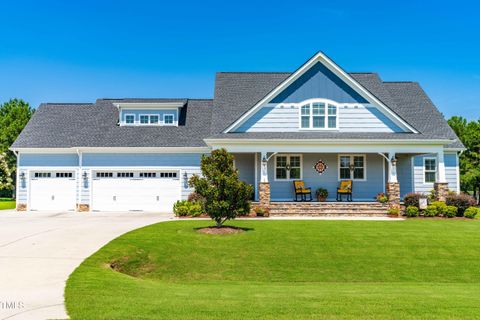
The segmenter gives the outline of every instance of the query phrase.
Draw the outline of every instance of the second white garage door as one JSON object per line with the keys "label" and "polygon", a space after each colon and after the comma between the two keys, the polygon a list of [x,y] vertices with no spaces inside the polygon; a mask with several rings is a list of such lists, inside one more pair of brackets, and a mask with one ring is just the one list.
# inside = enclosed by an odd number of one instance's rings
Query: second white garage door
{"label": "second white garage door", "polygon": [[172,212],[173,205],[181,196],[181,186],[179,176],[179,172],[175,171],[163,172],[159,170],[154,172],[94,172],[92,184],[92,210],[97,211],[141,211],[164,212]]}

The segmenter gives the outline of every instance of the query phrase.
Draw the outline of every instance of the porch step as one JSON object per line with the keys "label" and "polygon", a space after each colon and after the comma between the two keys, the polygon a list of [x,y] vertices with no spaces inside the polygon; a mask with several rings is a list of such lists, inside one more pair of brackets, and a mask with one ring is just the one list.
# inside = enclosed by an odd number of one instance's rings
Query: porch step
{"label": "porch step", "polygon": [[387,216],[388,210],[387,205],[375,202],[349,202],[351,203],[343,202],[272,202],[269,207],[271,215],[336,215],[340,216],[347,215],[383,216]]}

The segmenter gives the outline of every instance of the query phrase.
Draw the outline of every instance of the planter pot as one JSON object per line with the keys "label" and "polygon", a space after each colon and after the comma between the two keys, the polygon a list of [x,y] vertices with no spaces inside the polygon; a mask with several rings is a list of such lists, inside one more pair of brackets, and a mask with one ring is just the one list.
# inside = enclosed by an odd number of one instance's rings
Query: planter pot
{"label": "planter pot", "polygon": [[326,199],[326,197],[318,196],[317,197],[317,201],[320,202],[326,202],[327,197]]}

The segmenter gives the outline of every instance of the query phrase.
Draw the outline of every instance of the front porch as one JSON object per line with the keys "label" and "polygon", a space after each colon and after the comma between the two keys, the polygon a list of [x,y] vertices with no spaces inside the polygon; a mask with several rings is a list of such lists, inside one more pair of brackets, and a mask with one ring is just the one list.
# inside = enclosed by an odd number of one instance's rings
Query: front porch
{"label": "front porch", "polygon": [[[327,215],[343,214],[348,215],[385,215],[389,208],[399,208],[401,199],[405,194],[416,191],[414,187],[414,156],[426,154],[436,154],[436,182],[431,184],[431,189],[435,189],[439,200],[446,195],[445,170],[442,149],[434,153],[427,148],[424,152],[402,148],[401,152],[370,152],[362,152],[355,147],[353,152],[343,151],[338,153],[332,152],[264,152],[246,153],[234,152],[235,164],[240,174],[241,179],[255,186],[255,204],[269,209],[271,214],[278,215],[286,214]],[[295,191],[293,181],[302,181],[306,187],[311,189],[313,201],[295,201]],[[353,184],[352,193],[352,202],[347,202],[345,196],[343,201],[337,201],[337,189],[343,180],[351,180]],[[327,190],[328,196],[325,202],[317,202],[316,190],[320,188]],[[385,193],[389,199],[385,205],[377,202],[376,197],[378,193]],[[322,166],[316,166],[320,161]]]}

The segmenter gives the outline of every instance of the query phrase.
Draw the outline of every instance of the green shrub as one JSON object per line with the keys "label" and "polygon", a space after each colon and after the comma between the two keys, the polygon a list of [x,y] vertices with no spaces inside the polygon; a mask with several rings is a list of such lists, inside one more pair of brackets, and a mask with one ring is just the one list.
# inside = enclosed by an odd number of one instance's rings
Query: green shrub
{"label": "green shrub", "polygon": [[417,217],[419,214],[419,208],[415,206],[408,206],[406,209],[406,216],[409,217]]}
{"label": "green shrub", "polygon": [[398,208],[391,208],[388,210],[388,214],[392,216],[399,216],[400,214],[400,209]]}
{"label": "green shrub", "polygon": [[458,208],[458,212],[457,216],[463,216],[466,209],[470,207],[474,206],[477,204],[475,198],[469,195],[465,194],[455,194],[451,195],[447,195],[446,198],[446,204],[454,206]]}
{"label": "green shrub", "polygon": [[425,217],[435,217],[438,213],[437,207],[434,205],[429,205],[423,212]]}
{"label": "green shrub", "polygon": [[465,210],[464,215],[467,218],[474,219],[478,213],[479,212],[479,208],[475,207],[470,207]]}
{"label": "green shrub", "polygon": [[410,206],[414,206],[418,208],[419,208],[419,199],[424,196],[418,193],[408,193],[408,194],[404,196],[404,203],[406,207]]}
{"label": "green shrub", "polygon": [[431,205],[435,206],[437,209],[437,215],[445,215],[446,209],[447,206],[445,202],[439,201],[433,201]]}
{"label": "green shrub", "polygon": [[201,215],[203,211],[202,207],[199,203],[191,202],[187,200],[180,200],[175,203],[173,209],[175,215],[178,216],[189,216],[196,217]]}
{"label": "green shrub", "polygon": [[457,207],[453,206],[446,206],[446,209],[444,215],[445,217],[452,218],[456,216],[458,211]]}
{"label": "green shrub", "polygon": [[253,209],[256,215],[256,216],[261,217],[268,217],[270,212],[268,208],[266,208],[259,206],[255,206]]}

